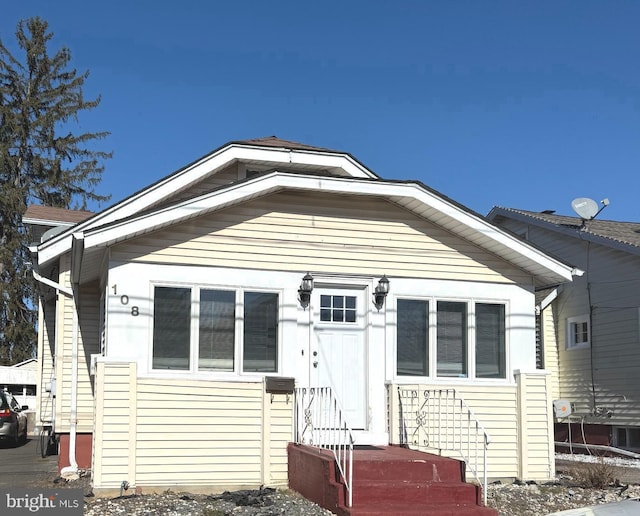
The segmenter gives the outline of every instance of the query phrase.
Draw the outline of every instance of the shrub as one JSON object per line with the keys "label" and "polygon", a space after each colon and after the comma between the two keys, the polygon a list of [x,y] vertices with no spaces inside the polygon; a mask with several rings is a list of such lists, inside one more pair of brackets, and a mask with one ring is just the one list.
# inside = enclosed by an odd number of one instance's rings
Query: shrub
{"label": "shrub", "polygon": [[594,463],[585,464],[585,466],[575,471],[574,476],[581,487],[602,489],[605,488],[615,481],[614,468],[600,459],[598,462]]}

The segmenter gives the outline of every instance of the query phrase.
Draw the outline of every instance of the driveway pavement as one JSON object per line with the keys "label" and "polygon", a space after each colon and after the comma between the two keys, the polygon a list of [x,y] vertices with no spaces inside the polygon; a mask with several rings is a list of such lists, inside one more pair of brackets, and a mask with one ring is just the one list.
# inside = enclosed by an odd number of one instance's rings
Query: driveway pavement
{"label": "driveway pavement", "polygon": [[42,486],[43,481],[52,480],[56,477],[58,456],[50,456],[45,459],[41,458],[37,444],[37,439],[29,438],[25,444],[22,444],[15,448],[5,443],[0,443],[0,489],[7,487],[27,487]]}

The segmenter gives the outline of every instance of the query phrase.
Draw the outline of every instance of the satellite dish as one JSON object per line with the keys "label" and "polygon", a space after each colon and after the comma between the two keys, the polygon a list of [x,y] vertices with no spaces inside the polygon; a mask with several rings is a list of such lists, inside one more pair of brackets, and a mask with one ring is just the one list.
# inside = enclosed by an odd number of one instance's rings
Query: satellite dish
{"label": "satellite dish", "polygon": [[41,238],[41,242],[44,242],[49,239],[59,234],[68,229],[69,226],[65,226],[61,225],[62,226],[56,226],[51,228],[42,234]]}
{"label": "satellite dish", "polygon": [[576,198],[571,202],[571,206],[575,213],[584,220],[590,220],[594,218],[600,211],[598,203],[592,199],[588,198]]}

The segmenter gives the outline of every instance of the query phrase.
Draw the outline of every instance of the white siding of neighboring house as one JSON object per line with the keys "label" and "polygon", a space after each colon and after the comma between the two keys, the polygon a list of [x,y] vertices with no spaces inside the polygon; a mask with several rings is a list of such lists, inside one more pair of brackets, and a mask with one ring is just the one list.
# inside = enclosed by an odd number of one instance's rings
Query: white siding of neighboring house
{"label": "white siding of neighboring house", "polygon": [[[575,414],[587,417],[586,422],[616,425],[640,425],[640,384],[637,380],[640,373],[640,330],[637,310],[640,305],[640,257],[632,254],[536,227],[530,225],[527,238],[538,246],[585,271],[584,276],[577,278],[571,283],[562,286],[558,298],[554,301],[555,323],[558,338],[559,384],[559,397],[575,403]],[[594,343],[593,349],[566,349],[567,318],[589,314],[589,303],[587,289],[588,281],[591,286],[591,302],[593,313],[592,339]],[[591,417],[593,407],[592,384],[592,373],[595,384],[597,406],[614,411],[611,418]],[[514,221],[501,224],[512,230],[523,227],[522,223]],[[593,373],[591,359],[593,353]],[[581,234],[576,230],[577,238]]]}
{"label": "white siding of neighboring house", "polygon": [[139,261],[214,266],[233,266],[269,270],[325,270],[337,274],[380,274],[383,270],[387,275],[410,277],[478,281],[531,283],[529,276],[495,256],[390,203],[377,199],[335,195],[313,195],[298,193],[280,193],[190,221],[116,246],[112,249],[111,258],[115,261]]}
{"label": "white siding of neighboring house", "polygon": [[97,374],[96,425],[94,447],[94,488],[99,491],[117,490],[123,480],[145,492],[177,486],[193,489],[221,490],[261,485],[287,486],[287,443],[293,439],[293,396],[265,394],[263,382],[223,382],[137,378],[135,363],[99,362]]}

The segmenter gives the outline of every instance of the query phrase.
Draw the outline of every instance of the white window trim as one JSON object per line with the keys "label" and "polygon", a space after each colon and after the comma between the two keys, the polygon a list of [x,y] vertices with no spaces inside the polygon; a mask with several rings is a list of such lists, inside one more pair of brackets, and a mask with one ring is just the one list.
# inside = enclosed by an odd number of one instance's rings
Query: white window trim
{"label": "white window trim", "polygon": [[[282,374],[283,308],[283,291],[278,289],[182,283],[151,281],[150,286],[150,310],[151,316],[149,322],[148,372],[147,377],[175,377],[194,376],[210,379],[245,379],[249,380],[266,376],[278,376]],[[155,287],[169,287],[191,289],[191,319],[189,356],[190,364],[189,369],[180,370],[153,369],[153,335]],[[199,357],[198,328],[199,314],[198,310],[200,290],[219,290],[234,291],[236,297],[234,359],[234,371],[219,371],[199,370],[198,365]],[[244,319],[244,292],[264,292],[277,294],[279,299],[278,314],[278,337],[276,354],[277,366],[276,371],[266,372],[243,371],[244,339],[243,327]]]}
{"label": "white window trim", "polygon": [[[498,299],[476,298],[457,298],[433,296],[422,296],[397,294],[392,297],[394,310],[397,310],[397,300],[401,299],[427,301],[429,305],[429,376],[406,376],[397,374],[397,328],[393,333],[393,370],[392,375],[393,381],[403,384],[430,381],[436,381],[440,383],[465,383],[502,384],[509,382],[510,370],[510,318],[511,312],[509,300],[502,298]],[[467,307],[467,375],[463,377],[437,376],[437,301],[466,303]],[[476,363],[475,359],[476,351],[475,304],[496,304],[503,305],[505,309],[505,378],[488,378],[476,377]]]}
{"label": "white window trim", "polygon": [[[586,349],[590,347],[591,335],[591,330],[590,323],[588,315],[580,315],[568,318],[567,317],[566,332],[566,350],[581,349]],[[577,343],[573,341],[573,337],[574,333],[572,330],[572,325],[586,322],[587,326],[587,335],[588,337],[586,342]]]}

